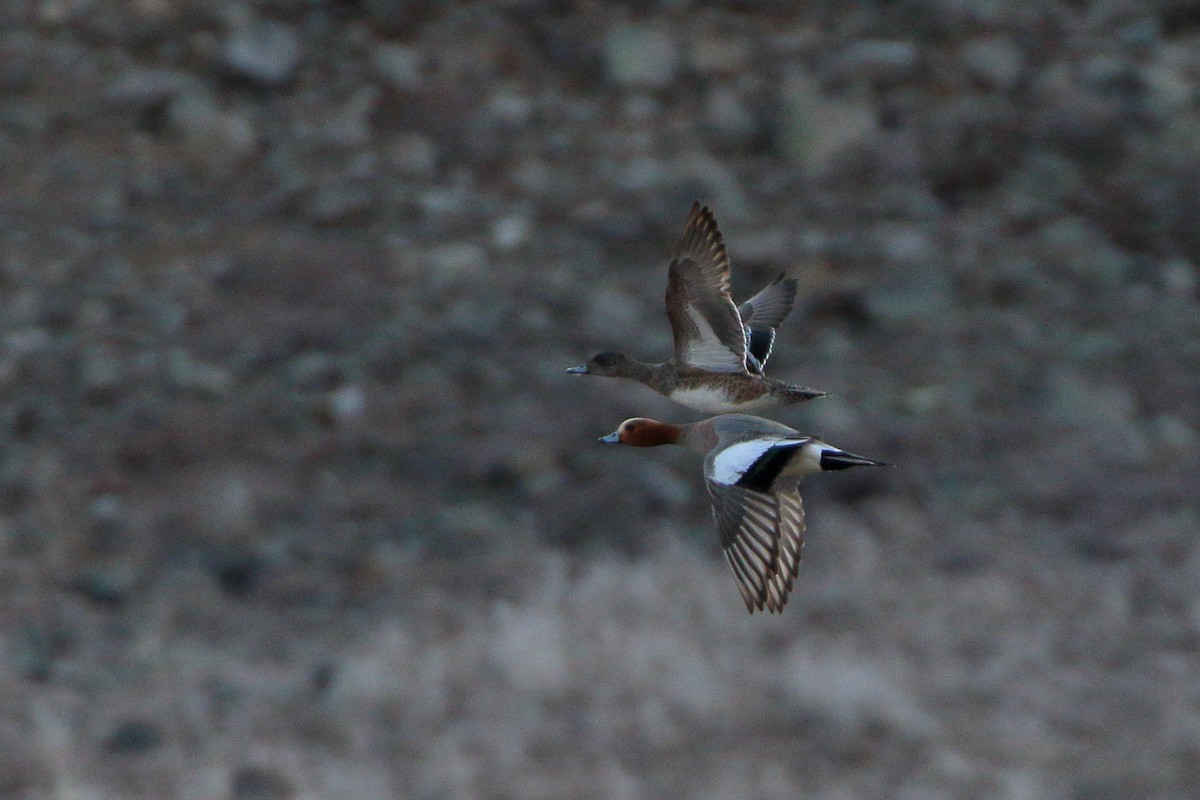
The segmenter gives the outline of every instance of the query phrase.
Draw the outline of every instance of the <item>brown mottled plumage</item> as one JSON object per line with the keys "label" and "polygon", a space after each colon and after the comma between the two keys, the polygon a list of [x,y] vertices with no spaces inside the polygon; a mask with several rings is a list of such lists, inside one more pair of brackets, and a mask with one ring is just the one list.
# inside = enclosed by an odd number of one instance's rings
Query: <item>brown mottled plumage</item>
{"label": "brown mottled plumage", "polygon": [[657,364],[643,363],[618,353],[603,352],[567,372],[635,379],[679,403],[709,413],[766,409],[823,396],[823,392],[766,378],[762,371],[771,351],[777,327],[791,310],[796,291],[796,280],[781,275],[740,307],[735,306],[730,295],[730,263],[712,211],[696,202],[692,209],[669,268],[665,304],[675,343],[671,360]]}

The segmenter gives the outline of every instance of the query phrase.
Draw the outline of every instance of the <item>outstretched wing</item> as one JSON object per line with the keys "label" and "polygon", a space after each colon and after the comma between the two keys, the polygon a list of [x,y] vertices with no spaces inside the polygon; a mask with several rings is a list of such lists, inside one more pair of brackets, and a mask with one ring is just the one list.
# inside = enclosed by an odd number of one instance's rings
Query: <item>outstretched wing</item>
{"label": "outstretched wing", "polygon": [[802,501],[797,487],[766,493],[740,486],[720,483],[709,480],[707,486],[711,497],[714,517],[725,554],[749,612],[765,609],[774,613],[782,612],[798,574],[805,527]]}
{"label": "outstretched wing", "polygon": [[674,357],[678,363],[718,372],[746,372],[747,333],[729,292],[730,266],[721,235],[711,211],[697,202],[693,206],[669,268],[665,305],[674,338]]}
{"label": "outstretched wing", "polygon": [[747,331],[749,355],[747,365],[750,372],[761,372],[772,350],[777,328],[792,310],[798,285],[794,278],[788,278],[781,272],[772,282],[738,308],[739,315]]}

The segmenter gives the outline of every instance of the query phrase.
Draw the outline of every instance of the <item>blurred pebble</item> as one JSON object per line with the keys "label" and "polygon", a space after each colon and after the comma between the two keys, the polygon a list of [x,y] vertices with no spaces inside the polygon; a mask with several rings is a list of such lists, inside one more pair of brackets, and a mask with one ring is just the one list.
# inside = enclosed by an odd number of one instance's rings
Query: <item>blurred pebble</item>
{"label": "blurred pebble", "polygon": [[[1068,367],[1062,367],[1052,374],[1048,386],[1051,403],[1051,414],[1058,423],[1072,428],[1090,430],[1107,441],[1106,453],[1117,464],[1144,464],[1152,458],[1153,451],[1148,440],[1135,424],[1136,410],[1136,398],[1129,387],[1118,383],[1100,383],[1089,379]],[[1119,443],[1113,445],[1113,437],[1119,437]]]}
{"label": "blurred pebble", "polygon": [[788,247],[792,237],[790,226],[774,226],[765,228],[743,228],[738,234],[732,256],[740,263],[749,263],[777,265],[780,270],[790,270],[801,266],[792,261],[795,255],[794,251]]}
{"label": "blurred pebble", "polygon": [[410,91],[418,89],[423,85],[422,64],[424,55],[417,47],[390,43],[378,46],[373,49],[371,55],[374,67],[386,81],[396,88]]}
{"label": "blurred pebble", "polygon": [[734,87],[727,85],[716,85],[706,94],[703,119],[706,129],[714,143],[719,147],[732,148],[747,148],[754,144],[760,135],[760,127],[754,114],[743,101],[739,93]]}
{"label": "blurred pebble", "polygon": [[[138,574],[134,565],[127,563],[117,563],[111,566],[91,568],[72,584],[72,588],[91,602],[104,606],[115,607],[122,605],[134,590],[138,579]],[[104,538],[103,533],[95,538]]]}
{"label": "blurred pebble", "polygon": [[239,164],[256,150],[258,143],[257,133],[249,119],[234,111],[222,110],[214,96],[205,89],[195,87],[178,95],[168,108],[167,117],[169,126],[182,141],[187,154],[195,163],[212,168],[229,169]]}
{"label": "blurred pebble", "polygon": [[718,75],[731,76],[743,73],[750,60],[752,50],[750,43],[745,37],[735,37],[718,30],[712,30],[699,35],[691,42],[687,53],[689,66],[694,72],[705,75]]}
{"label": "blurred pebble", "polygon": [[1039,231],[1038,240],[1047,253],[1048,260],[1066,268],[1079,277],[1091,279],[1107,285],[1116,285],[1122,282],[1129,268],[1129,257],[1111,245],[1105,232],[1094,223],[1079,216],[1068,216],[1050,222]]}
{"label": "blurred pebble", "polygon": [[1167,293],[1180,298],[1195,298],[1197,294],[1198,282],[1200,282],[1200,271],[1193,262],[1183,259],[1175,259],[1165,263],[1162,267],[1161,279],[1163,286]]}
{"label": "blurred pebble", "polygon": [[829,66],[829,77],[836,80],[857,81],[868,83],[899,83],[911,77],[918,62],[918,54],[915,45],[909,42],[896,40],[869,39],[854,41],[837,55]]}
{"label": "blurred pebble", "polygon": [[871,314],[885,320],[908,322],[933,319],[953,306],[953,285],[949,274],[943,270],[931,267],[922,269],[915,269],[902,274],[879,280],[867,290],[867,304]]}
{"label": "blurred pebble", "polygon": [[662,89],[668,87],[676,78],[680,65],[680,49],[669,28],[646,24],[631,24],[618,25],[610,30],[605,40],[604,58],[606,75],[610,83],[624,87],[651,89]]}
{"label": "blurred pebble", "polygon": [[290,800],[296,796],[296,791],[290,781],[273,768],[257,766],[242,766],[231,775],[229,800]]}
{"label": "blurred pebble", "polygon": [[592,338],[609,335],[614,331],[635,331],[644,326],[646,322],[643,315],[646,306],[641,298],[631,292],[607,287],[587,292],[588,305],[584,313],[584,328]]}
{"label": "blurred pebble", "polygon": [[991,36],[972,40],[962,47],[962,63],[968,74],[986,87],[1008,91],[1016,88],[1024,72],[1025,66],[1025,58],[1019,47],[1007,38],[999,36]]}
{"label": "blurred pebble", "polygon": [[366,394],[360,384],[348,384],[333,391],[329,398],[329,407],[335,422],[339,425],[351,425],[362,419],[366,408]]}
{"label": "blurred pebble", "polygon": [[516,188],[535,197],[539,197],[551,194],[556,187],[556,173],[545,160],[535,157],[527,157],[518,160],[511,170],[510,177]]}
{"label": "blurred pebble", "polygon": [[223,65],[235,76],[268,87],[276,87],[285,83],[293,76],[301,56],[301,39],[291,26],[278,22],[247,17],[237,21],[225,44],[222,54]]}
{"label": "blurred pebble", "polygon": [[97,345],[88,348],[83,356],[80,368],[80,375],[84,396],[90,404],[101,404],[111,402],[124,382],[124,372],[121,362],[105,348]]}
{"label": "blurred pebble", "polygon": [[166,364],[167,375],[174,388],[186,391],[192,391],[212,397],[220,397],[226,395],[234,386],[234,376],[224,367],[194,360],[183,348],[172,348],[167,355]]}
{"label": "blurred pebble", "polygon": [[359,221],[369,216],[375,207],[375,195],[371,187],[359,181],[344,178],[340,178],[318,185],[305,203],[305,215],[309,222],[319,226],[332,227]]}
{"label": "blurred pebble", "polygon": [[162,744],[164,737],[160,728],[154,723],[142,720],[131,719],[122,721],[117,724],[104,740],[104,749],[112,753],[123,754],[135,754],[144,753],[157,748]]}
{"label": "blurred pebble", "polygon": [[695,496],[695,483],[691,478],[679,475],[665,464],[651,461],[644,461],[629,468],[630,478],[649,501],[656,507],[666,510],[682,509],[690,506]]}
{"label": "blurred pebble", "polygon": [[925,268],[934,263],[937,253],[936,246],[928,232],[921,225],[896,223],[881,225],[876,234],[879,239],[879,245],[884,255],[889,261],[909,267]]}
{"label": "blurred pebble", "polygon": [[320,127],[320,135],[325,144],[343,148],[357,148],[365,146],[370,142],[372,135],[370,116],[379,98],[379,91],[376,87],[368,86],[355,91],[344,103],[332,110],[328,118]]}
{"label": "blurred pebble", "polygon": [[415,14],[421,7],[420,3],[405,2],[401,0],[362,0],[362,8],[367,20],[368,24],[381,33],[388,35],[398,35],[411,32]]}
{"label": "blurred pebble", "polygon": [[438,155],[437,146],[433,139],[418,133],[403,133],[392,137],[384,147],[384,158],[386,163],[402,177],[428,180],[437,177]]}
{"label": "blurred pebble", "polygon": [[1195,429],[1184,420],[1172,415],[1162,414],[1152,419],[1149,424],[1150,433],[1160,447],[1180,453],[1186,453],[1195,451],[1200,443],[1200,436]]}
{"label": "blurred pebble", "polygon": [[302,391],[323,391],[330,390],[341,381],[343,373],[339,362],[326,353],[318,350],[299,354],[288,362],[286,373],[290,384],[296,389]]}
{"label": "blurred pebble", "polygon": [[494,92],[488,102],[487,107],[492,116],[497,120],[506,124],[519,126],[527,123],[534,109],[534,100],[529,95],[510,87]]}
{"label": "blurred pebble", "polygon": [[87,509],[88,517],[93,526],[113,526],[120,523],[123,510],[120,497],[114,494],[106,493],[98,496],[90,503]]}
{"label": "blurred pebble", "polygon": [[146,111],[162,105],[181,93],[204,88],[199,80],[191,74],[180,70],[154,68],[132,67],[111,83],[105,91],[103,97],[106,102],[115,108],[128,108],[138,111]]}
{"label": "blurred pebble", "polygon": [[526,242],[530,233],[530,225],[526,218],[514,215],[499,218],[492,223],[491,230],[492,243],[500,250],[506,252],[517,248]]}
{"label": "blurred pebble", "polygon": [[877,130],[877,121],[874,106],[864,103],[824,98],[812,78],[796,71],[784,81],[781,90],[777,137],[777,146],[781,153],[795,163],[806,169],[817,171],[827,166],[834,156],[847,146],[865,139]]}
{"label": "blurred pebble", "polygon": [[429,278],[433,286],[441,288],[457,284],[478,276],[487,264],[487,253],[483,247],[473,242],[459,241],[439,245],[426,252],[426,259],[430,269]]}
{"label": "blurred pebble", "polygon": [[437,512],[438,520],[445,534],[451,537],[488,538],[493,539],[503,535],[511,526],[511,521],[508,516],[491,504],[484,501],[472,501],[444,506]]}

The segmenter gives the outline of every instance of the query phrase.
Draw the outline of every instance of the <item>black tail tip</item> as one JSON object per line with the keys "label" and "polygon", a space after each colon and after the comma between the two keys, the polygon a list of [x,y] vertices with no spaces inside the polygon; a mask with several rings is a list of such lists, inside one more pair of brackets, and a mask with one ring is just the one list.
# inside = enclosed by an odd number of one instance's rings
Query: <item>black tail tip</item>
{"label": "black tail tip", "polygon": [[868,466],[887,467],[894,466],[888,463],[866,458],[842,451],[825,450],[821,455],[820,460],[821,469],[825,471],[839,470],[857,466]]}

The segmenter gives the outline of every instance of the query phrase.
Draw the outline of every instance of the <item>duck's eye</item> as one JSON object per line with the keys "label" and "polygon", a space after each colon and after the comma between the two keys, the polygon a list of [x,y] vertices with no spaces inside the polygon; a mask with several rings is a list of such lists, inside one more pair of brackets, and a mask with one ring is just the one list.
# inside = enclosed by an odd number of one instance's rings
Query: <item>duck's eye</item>
{"label": "duck's eye", "polygon": [[625,432],[631,432],[637,429],[638,425],[635,423],[625,425]]}

